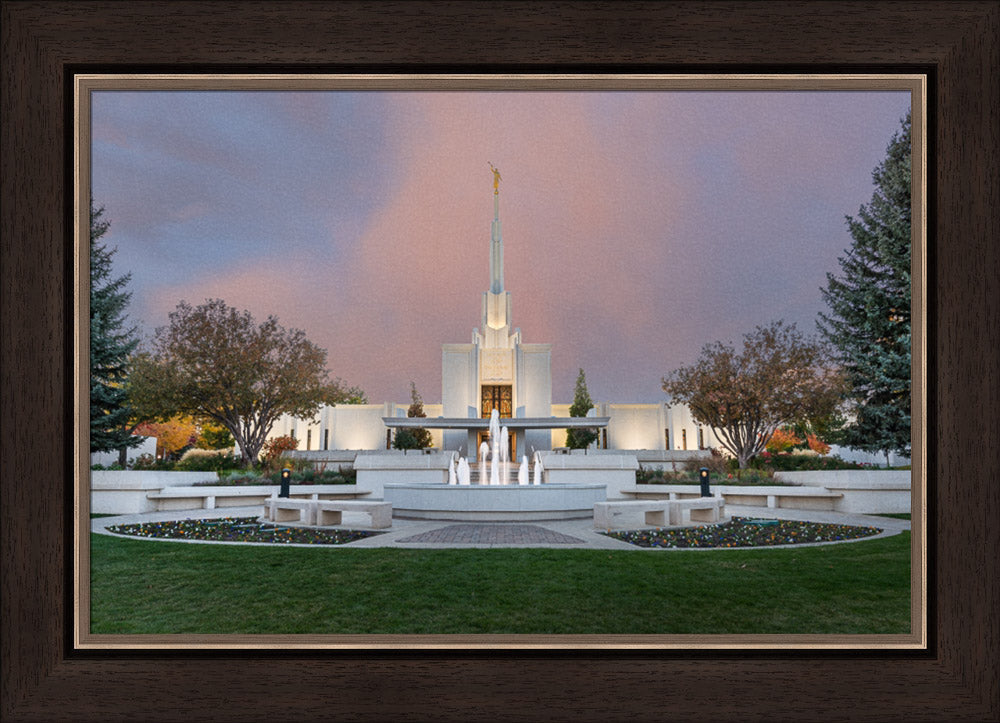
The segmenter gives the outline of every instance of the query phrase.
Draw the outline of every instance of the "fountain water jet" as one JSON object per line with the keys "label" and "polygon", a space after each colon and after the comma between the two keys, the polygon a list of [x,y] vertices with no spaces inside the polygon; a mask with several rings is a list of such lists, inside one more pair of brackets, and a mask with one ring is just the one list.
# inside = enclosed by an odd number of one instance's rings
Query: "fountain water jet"
{"label": "fountain water jet", "polygon": [[509,435],[507,427],[505,426],[501,428],[499,445],[500,449],[501,473],[500,484],[506,485],[510,483],[510,470],[509,447]]}
{"label": "fountain water jet", "polygon": [[497,409],[492,409],[490,419],[490,439],[492,447],[491,468],[490,484],[499,484],[499,413]]}
{"label": "fountain water jet", "polygon": [[518,473],[518,485],[528,485],[528,460],[526,455],[522,455],[522,461]]}

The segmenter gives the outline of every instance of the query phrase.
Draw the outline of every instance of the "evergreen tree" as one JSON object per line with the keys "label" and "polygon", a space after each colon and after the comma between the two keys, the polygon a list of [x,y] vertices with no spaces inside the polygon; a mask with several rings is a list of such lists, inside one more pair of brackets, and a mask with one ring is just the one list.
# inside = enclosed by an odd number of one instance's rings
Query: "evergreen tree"
{"label": "evergreen tree", "polygon": [[125,327],[126,317],[125,311],[132,294],[125,289],[132,275],[113,277],[112,259],[116,250],[99,241],[109,229],[109,222],[102,219],[103,207],[95,210],[91,204],[90,226],[90,447],[92,452],[106,452],[134,447],[142,442],[142,437],[132,436],[131,411],[129,406],[126,387],[129,359],[138,342],[135,327]]}
{"label": "evergreen tree", "polygon": [[[594,404],[587,389],[584,370],[580,367],[575,386],[574,400],[569,411],[571,417],[585,417]],[[598,438],[598,430],[590,428],[572,428],[567,431],[567,437],[566,446],[572,449],[585,449]]]}
{"label": "evergreen tree", "polygon": [[[421,449],[428,448],[433,446],[432,436],[429,430],[422,428],[415,428],[411,429],[401,429],[396,433],[393,443],[395,449]],[[413,381],[411,381],[411,404],[408,409],[407,418],[426,418],[423,408],[422,399],[418,392]]]}
{"label": "evergreen tree", "polygon": [[888,465],[890,451],[910,456],[911,327],[910,314],[911,286],[911,120],[909,113],[902,121],[902,130],[893,136],[885,158],[873,172],[875,191],[869,204],[860,208],[857,218],[846,217],[853,245],[839,261],[842,275],[827,274],[828,287],[821,292],[832,313],[820,314],[819,329],[835,348],[849,384],[848,398],[853,421],[846,426],[837,441],[855,449],[884,454]]}

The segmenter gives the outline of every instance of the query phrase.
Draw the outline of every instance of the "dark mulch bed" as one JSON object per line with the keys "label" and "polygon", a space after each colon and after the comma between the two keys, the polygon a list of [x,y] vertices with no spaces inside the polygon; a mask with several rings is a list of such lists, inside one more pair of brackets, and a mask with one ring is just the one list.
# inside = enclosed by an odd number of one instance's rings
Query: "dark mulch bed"
{"label": "dark mulch bed", "polygon": [[343,544],[382,533],[366,531],[291,527],[278,524],[260,522],[254,517],[181,520],[107,526],[108,531],[118,534],[149,538],[183,539],[228,542],[254,542],[329,545]]}
{"label": "dark mulch bed", "polygon": [[733,517],[730,521],[714,525],[680,529],[653,529],[602,533],[641,547],[700,548],[758,547],[819,542],[828,542],[862,538],[879,534],[882,530],[878,528],[785,520]]}

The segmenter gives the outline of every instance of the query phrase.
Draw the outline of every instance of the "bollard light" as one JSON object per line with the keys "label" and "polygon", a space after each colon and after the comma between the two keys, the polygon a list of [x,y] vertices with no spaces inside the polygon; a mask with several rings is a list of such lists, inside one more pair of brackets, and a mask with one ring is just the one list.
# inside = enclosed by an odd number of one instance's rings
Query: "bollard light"
{"label": "bollard light", "polygon": [[278,497],[289,498],[289,489],[291,473],[291,469],[287,467],[281,470],[281,485]]}
{"label": "bollard light", "polygon": [[701,497],[710,497],[712,496],[709,489],[709,469],[703,466],[699,471],[699,475],[701,487]]}

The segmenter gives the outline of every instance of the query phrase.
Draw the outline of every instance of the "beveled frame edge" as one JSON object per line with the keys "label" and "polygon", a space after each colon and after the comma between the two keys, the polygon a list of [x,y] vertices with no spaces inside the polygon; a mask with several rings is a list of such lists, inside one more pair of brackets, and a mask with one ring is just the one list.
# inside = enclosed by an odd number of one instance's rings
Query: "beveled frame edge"
{"label": "beveled frame edge", "polygon": [[[651,74],[311,74],[199,74],[81,73],[73,75],[74,122],[73,172],[74,264],[74,337],[78,353],[74,354],[75,410],[73,646],[80,650],[263,650],[384,649],[393,650],[446,649],[603,650],[926,650],[928,645],[926,412],[927,286],[927,73]],[[89,278],[84,254],[89,226],[90,93],[104,90],[353,90],[564,91],[631,90],[654,91],[698,90],[781,91],[908,91],[915,132],[911,146],[912,180],[912,288],[911,317],[918,320],[912,342],[911,381],[911,417],[920,421],[912,429],[911,518],[911,633],[895,635],[295,635],[113,635],[89,633],[89,518],[88,369],[81,364],[89,339],[87,324]]]}

